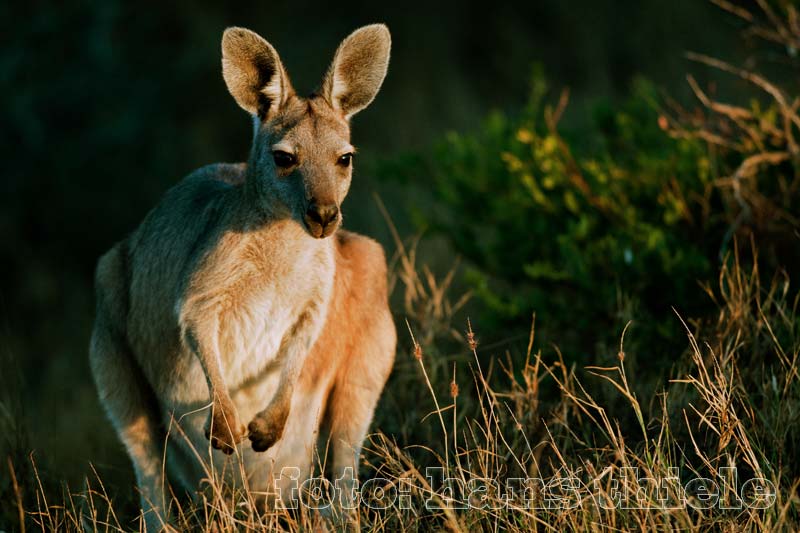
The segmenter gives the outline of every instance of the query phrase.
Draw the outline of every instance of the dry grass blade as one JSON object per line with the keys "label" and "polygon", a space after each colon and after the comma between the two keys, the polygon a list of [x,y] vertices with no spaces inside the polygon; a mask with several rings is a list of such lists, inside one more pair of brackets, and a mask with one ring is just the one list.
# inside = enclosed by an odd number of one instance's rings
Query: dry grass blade
{"label": "dry grass blade", "polygon": [[13,464],[10,457],[7,457],[7,465],[12,484],[14,494],[17,508],[19,524],[21,533],[25,533],[25,515],[22,497],[22,493],[19,486]]}

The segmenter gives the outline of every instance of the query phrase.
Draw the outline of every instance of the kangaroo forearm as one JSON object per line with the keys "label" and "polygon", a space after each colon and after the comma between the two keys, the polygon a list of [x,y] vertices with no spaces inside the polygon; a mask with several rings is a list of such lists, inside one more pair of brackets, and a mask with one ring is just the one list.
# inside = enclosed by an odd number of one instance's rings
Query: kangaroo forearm
{"label": "kangaroo forearm", "polygon": [[[209,391],[211,411],[206,427],[206,435],[209,439],[213,447],[222,451],[227,454],[233,453],[237,443],[244,438],[245,430],[239,419],[238,412],[231,398],[224,380],[218,345],[215,338],[211,336],[204,337],[198,329],[192,327],[184,328],[183,339],[188,348],[198,357],[206,377]],[[212,332],[216,331],[214,320],[206,320],[204,331]]]}
{"label": "kangaroo forearm", "polygon": [[280,374],[278,387],[273,397],[265,410],[285,409],[288,410],[291,403],[291,399],[310,348],[312,335],[310,331],[308,334],[301,338],[293,338],[287,346],[283,347],[279,355],[280,360],[284,361]]}
{"label": "kangaroo forearm", "polygon": [[228,390],[223,377],[222,365],[216,343],[209,339],[205,339],[199,335],[193,327],[184,328],[183,336],[184,342],[198,359],[203,369],[207,382],[211,401],[220,395],[229,396]]}
{"label": "kangaroo forearm", "polygon": [[281,438],[290,412],[292,400],[300,374],[313,343],[318,335],[321,321],[317,316],[317,320],[309,320],[295,328],[292,335],[286,338],[281,346],[278,357],[282,363],[278,388],[267,406],[255,416],[248,426],[249,435],[254,451],[263,451],[268,449]]}

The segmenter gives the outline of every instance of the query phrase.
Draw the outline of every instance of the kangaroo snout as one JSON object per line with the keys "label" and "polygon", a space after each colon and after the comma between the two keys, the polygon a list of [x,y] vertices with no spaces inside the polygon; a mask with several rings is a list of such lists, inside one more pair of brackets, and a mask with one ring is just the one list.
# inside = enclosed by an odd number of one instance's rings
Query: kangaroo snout
{"label": "kangaroo snout", "polygon": [[304,220],[311,235],[317,238],[325,238],[334,232],[338,226],[339,218],[339,207],[335,204],[320,205],[313,200],[309,205],[304,216]]}

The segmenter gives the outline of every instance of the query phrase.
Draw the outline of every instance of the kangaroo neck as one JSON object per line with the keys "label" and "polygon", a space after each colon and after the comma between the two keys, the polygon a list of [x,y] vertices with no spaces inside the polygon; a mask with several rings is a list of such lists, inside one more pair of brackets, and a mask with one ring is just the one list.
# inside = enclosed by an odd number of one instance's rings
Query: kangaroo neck
{"label": "kangaroo neck", "polygon": [[229,226],[234,232],[241,234],[241,239],[257,244],[257,248],[265,250],[280,250],[285,253],[295,253],[302,256],[307,252],[325,252],[327,248],[333,251],[333,235],[323,239],[316,238],[310,235],[303,223],[294,218],[288,209],[260,199],[248,185],[247,181],[237,192],[230,212],[231,222]]}

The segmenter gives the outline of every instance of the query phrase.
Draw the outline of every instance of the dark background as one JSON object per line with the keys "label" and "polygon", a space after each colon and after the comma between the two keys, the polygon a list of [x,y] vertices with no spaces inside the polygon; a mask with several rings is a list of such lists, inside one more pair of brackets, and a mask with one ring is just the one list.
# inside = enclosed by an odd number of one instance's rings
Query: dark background
{"label": "dark background", "polygon": [[220,74],[220,37],[226,25],[242,25],[259,32],[277,48],[298,92],[310,92],[318,84],[339,41],[359,25],[379,21],[387,23],[393,35],[392,61],[383,90],[372,106],[354,120],[353,136],[360,153],[351,197],[344,206],[349,228],[375,236],[393,249],[370,193],[378,191],[401,229],[410,227],[406,215],[392,197],[399,190],[376,173],[379,162],[421,149],[451,130],[475,129],[491,109],[516,109],[526,101],[533,66],[540,63],[555,87],[569,86],[573,98],[564,122],[577,129],[585,122],[594,102],[622,99],[634,77],[643,74],[678,99],[689,99],[683,73],[708,74],[702,67],[688,65],[683,52],[694,49],[725,58],[737,52],[736,26],[703,0],[530,1],[513,4],[454,2],[352,3],[309,1],[201,5],[196,2],[155,3],[89,2],[18,2],[0,4],[2,47],[0,51],[0,146],[3,164],[0,186],[0,383],[4,405],[21,412],[31,427],[3,438],[31,438],[30,448],[45,452],[67,479],[78,479],[90,458],[103,470],[130,471],[117,449],[109,450],[105,434],[111,431],[96,402],[87,364],[87,347],[93,312],[92,278],[95,261],[111,244],[133,229],[166,189],[197,167],[211,162],[243,160],[249,148],[251,122],[228,95]]}

